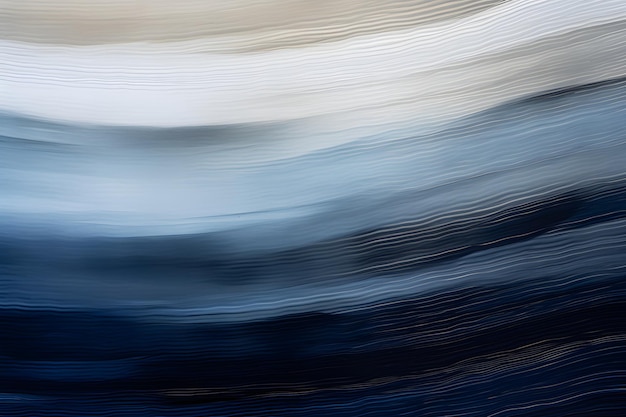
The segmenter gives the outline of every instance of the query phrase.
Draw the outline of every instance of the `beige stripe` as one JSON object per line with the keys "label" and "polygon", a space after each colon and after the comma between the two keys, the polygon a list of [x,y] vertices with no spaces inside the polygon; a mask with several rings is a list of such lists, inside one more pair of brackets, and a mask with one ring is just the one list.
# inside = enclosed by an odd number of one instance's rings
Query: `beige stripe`
{"label": "beige stripe", "polygon": [[343,39],[353,36],[403,28],[470,15],[502,3],[507,0],[401,0],[391,1],[369,0],[180,0],[91,1],[76,0],[0,0],[0,39],[34,42],[83,45],[143,41],[173,41],[215,36],[233,36],[239,38],[232,48],[239,51],[295,47],[313,43]]}

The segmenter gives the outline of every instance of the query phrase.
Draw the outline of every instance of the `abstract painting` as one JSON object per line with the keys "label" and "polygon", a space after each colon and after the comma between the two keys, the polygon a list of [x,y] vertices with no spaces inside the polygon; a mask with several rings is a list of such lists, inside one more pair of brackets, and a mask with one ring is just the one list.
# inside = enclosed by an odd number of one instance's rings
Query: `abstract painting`
{"label": "abstract painting", "polygon": [[626,412],[626,0],[89,0],[0,0],[0,416],[153,416],[396,417],[625,416]]}

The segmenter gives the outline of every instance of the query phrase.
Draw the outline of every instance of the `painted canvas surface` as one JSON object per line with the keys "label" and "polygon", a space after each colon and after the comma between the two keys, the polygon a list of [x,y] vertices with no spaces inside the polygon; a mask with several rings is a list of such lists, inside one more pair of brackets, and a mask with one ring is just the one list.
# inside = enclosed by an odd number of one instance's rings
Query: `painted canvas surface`
{"label": "painted canvas surface", "polygon": [[578,417],[626,415],[626,0],[90,0],[0,0],[0,416],[187,416],[347,416]]}

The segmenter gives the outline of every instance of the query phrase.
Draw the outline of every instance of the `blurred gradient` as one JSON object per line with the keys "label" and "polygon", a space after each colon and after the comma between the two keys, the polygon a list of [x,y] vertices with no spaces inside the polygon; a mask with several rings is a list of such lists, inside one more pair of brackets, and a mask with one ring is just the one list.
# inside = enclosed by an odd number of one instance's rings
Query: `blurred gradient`
{"label": "blurred gradient", "polygon": [[626,0],[335,0],[207,0],[153,1],[0,0],[0,416],[553,416],[626,416]]}

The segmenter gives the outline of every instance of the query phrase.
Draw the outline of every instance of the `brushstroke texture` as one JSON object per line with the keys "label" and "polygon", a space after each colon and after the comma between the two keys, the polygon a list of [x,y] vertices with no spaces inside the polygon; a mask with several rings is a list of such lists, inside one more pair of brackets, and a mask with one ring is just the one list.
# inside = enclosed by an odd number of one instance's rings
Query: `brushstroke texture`
{"label": "brushstroke texture", "polygon": [[30,2],[0,1],[0,415],[5,416],[571,416],[624,416],[626,404],[626,3],[620,0],[403,1],[390,3],[341,1],[330,4],[297,1],[175,2]]}

